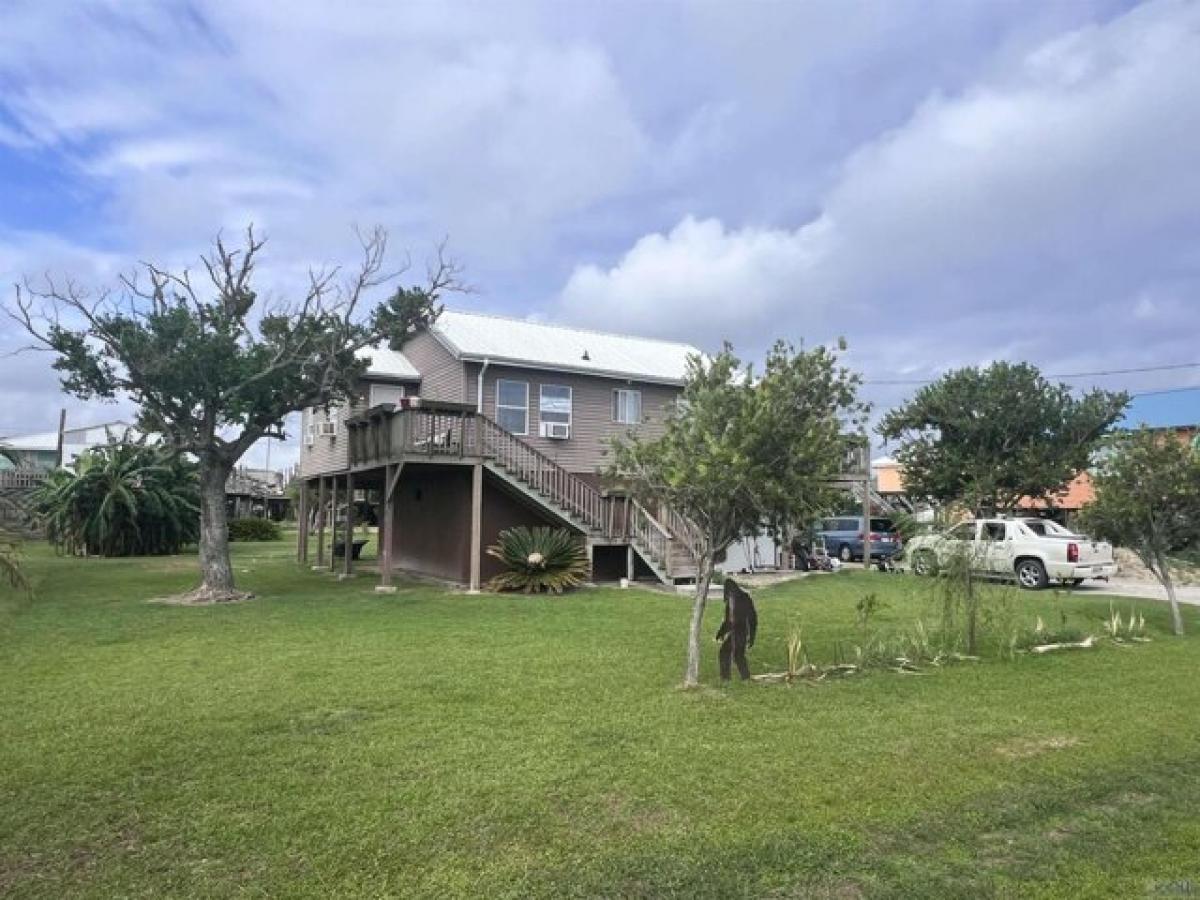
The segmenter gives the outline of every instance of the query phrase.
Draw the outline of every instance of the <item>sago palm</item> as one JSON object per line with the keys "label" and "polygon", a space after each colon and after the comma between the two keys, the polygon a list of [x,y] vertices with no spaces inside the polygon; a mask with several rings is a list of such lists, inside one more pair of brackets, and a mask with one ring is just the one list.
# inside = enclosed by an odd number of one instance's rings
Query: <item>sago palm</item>
{"label": "sago palm", "polygon": [[546,592],[560,593],[565,589],[578,586],[586,580],[588,573],[587,552],[578,537],[563,529],[518,526],[500,533],[497,544],[488,548],[487,553],[503,563],[508,570],[492,578],[489,584],[493,590],[533,593]]}

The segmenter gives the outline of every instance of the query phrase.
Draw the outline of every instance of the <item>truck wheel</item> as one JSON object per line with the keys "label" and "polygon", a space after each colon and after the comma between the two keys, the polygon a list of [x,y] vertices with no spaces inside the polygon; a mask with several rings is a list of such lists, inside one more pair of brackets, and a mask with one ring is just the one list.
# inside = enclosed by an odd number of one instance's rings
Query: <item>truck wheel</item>
{"label": "truck wheel", "polygon": [[920,552],[914,555],[913,564],[913,570],[914,574],[921,577],[930,576],[934,573],[934,565],[930,552]]}
{"label": "truck wheel", "polygon": [[839,550],[839,557],[842,562],[847,563],[852,562],[853,558],[853,554],[849,545],[843,543]]}
{"label": "truck wheel", "polygon": [[1018,583],[1022,589],[1031,590],[1039,590],[1045,588],[1048,583],[1048,578],[1043,564],[1038,559],[1023,559],[1018,562],[1015,569]]}

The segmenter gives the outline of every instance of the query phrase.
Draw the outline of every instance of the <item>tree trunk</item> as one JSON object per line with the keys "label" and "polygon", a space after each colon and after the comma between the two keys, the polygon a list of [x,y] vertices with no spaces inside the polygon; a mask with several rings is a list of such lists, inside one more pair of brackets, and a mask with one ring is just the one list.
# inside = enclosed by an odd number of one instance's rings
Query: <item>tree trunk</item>
{"label": "tree trunk", "polygon": [[698,560],[697,582],[688,639],[686,667],[683,686],[687,688],[699,687],[699,677],[701,637],[705,607],[714,567],[712,554],[706,554]]}
{"label": "tree trunk", "polygon": [[194,596],[197,601],[219,602],[239,598],[235,588],[229,549],[228,526],[225,487],[232,466],[202,458],[200,462],[200,494],[201,516],[199,544],[199,554],[202,583]]}
{"label": "tree trunk", "polygon": [[1184,627],[1180,608],[1169,570],[1169,565],[1164,555],[1158,554],[1156,558],[1159,578],[1166,591],[1171,609],[1174,634],[1181,637],[1184,633]]}

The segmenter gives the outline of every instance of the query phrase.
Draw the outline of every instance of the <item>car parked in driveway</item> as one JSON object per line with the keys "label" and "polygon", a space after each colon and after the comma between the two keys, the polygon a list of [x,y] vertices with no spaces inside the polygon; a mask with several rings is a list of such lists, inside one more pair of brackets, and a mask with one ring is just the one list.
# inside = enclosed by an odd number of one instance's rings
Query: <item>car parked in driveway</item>
{"label": "car parked in driveway", "polygon": [[[815,525],[815,535],[823,540],[827,552],[845,562],[863,559],[864,537],[868,530],[864,525],[866,521],[862,516],[838,516],[821,519]],[[900,538],[891,520],[885,517],[871,517],[870,524],[871,555],[873,559],[888,559],[901,548]]]}
{"label": "car parked in driveway", "polygon": [[1052,581],[1077,585],[1089,578],[1109,578],[1117,572],[1112,545],[1074,533],[1050,520],[1034,518],[1017,519],[989,518],[963,522],[939,534],[922,535],[911,539],[905,549],[905,563],[917,575],[933,575],[956,555],[965,554],[971,562],[972,570],[984,576],[1015,578],[1021,588],[1042,589]]}

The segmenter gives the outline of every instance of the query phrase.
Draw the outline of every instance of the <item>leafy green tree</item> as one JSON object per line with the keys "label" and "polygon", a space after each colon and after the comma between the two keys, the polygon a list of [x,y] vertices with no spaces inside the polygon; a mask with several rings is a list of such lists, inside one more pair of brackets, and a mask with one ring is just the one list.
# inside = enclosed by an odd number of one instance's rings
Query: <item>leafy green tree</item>
{"label": "leafy green tree", "polygon": [[979,514],[1012,510],[1023,497],[1049,500],[1091,463],[1091,456],[1106,431],[1120,418],[1129,401],[1128,394],[1095,390],[1075,399],[1067,385],[1049,383],[1032,364],[999,362],[982,369],[973,367],[957,370],[922,388],[911,400],[885,415],[877,430],[886,439],[901,442],[895,455],[904,472],[906,492],[915,497],[940,503],[960,501]]}
{"label": "leafy green tree", "polygon": [[68,553],[108,557],[173,554],[197,540],[199,532],[199,499],[197,466],[165,448],[148,444],[145,438],[139,441],[123,440],[89,449],[78,457],[73,470],[57,469],[35,495],[34,510],[49,540]]}
{"label": "leafy green tree", "polygon": [[1095,499],[1081,511],[1081,523],[1089,533],[1133,551],[1164,587],[1170,602],[1175,634],[1183,634],[1184,627],[1171,573],[1171,553],[1200,545],[1200,453],[1169,433],[1142,429],[1114,437],[1111,450],[1094,476]]}
{"label": "leafy green tree", "polygon": [[685,536],[698,558],[698,574],[688,638],[684,685],[698,685],[702,620],[717,558],[739,537],[765,529],[777,535],[828,508],[836,495],[829,481],[841,471],[846,444],[844,429],[860,426],[867,410],[856,399],[859,378],[839,365],[836,353],[824,347],[798,351],[781,342],[770,351],[761,378],[744,369],[728,345],[713,359],[692,358],[681,398],[668,415],[662,437],[647,439],[635,433],[614,442],[609,477],[624,484],[648,505],[668,505],[692,524],[693,532]]}
{"label": "leafy green tree", "polygon": [[35,346],[53,351],[64,389],[82,398],[130,397],[139,407],[138,425],[144,432],[160,434],[169,448],[195,456],[200,478],[200,558],[202,583],[190,599],[203,603],[237,597],[229,554],[225,486],[229,474],[246,451],[263,436],[282,439],[285,416],[306,407],[324,405],[347,398],[367,366],[358,351],[385,341],[394,347],[438,316],[442,292],[457,287],[457,268],[439,253],[422,285],[396,289],[378,303],[370,299],[401,274],[385,270],[386,233],[380,228],[361,238],[362,259],[352,274],[333,268],[308,272],[306,285],[294,299],[264,299],[255,286],[256,267],[264,242],[248,229],[243,247],[230,249],[219,237],[211,254],[201,256],[202,277],[145,263],[139,272],[122,278],[116,287],[93,292],[71,281],[24,282],[10,312],[35,340]]}

